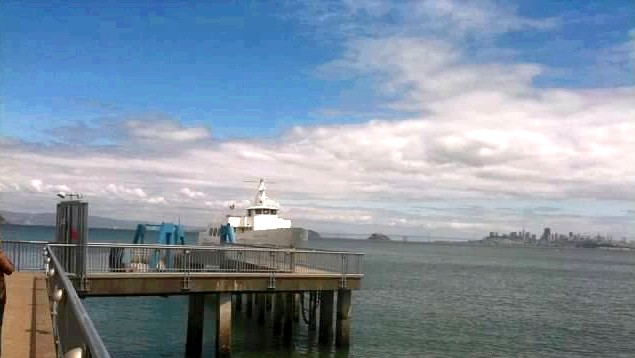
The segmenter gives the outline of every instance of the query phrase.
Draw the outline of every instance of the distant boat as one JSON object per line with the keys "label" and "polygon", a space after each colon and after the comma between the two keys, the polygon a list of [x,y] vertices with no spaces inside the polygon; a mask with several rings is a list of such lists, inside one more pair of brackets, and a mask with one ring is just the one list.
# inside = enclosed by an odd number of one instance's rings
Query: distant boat
{"label": "distant boat", "polygon": [[[308,230],[303,228],[293,228],[291,220],[282,218],[278,216],[280,205],[267,197],[265,179],[260,179],[257,194],[252,204],[246,208],[245,216],[239,216],[228,214],[224,220],[215,222],[204,231],[199,233],[198,245],[217,245],[227,243],[258,246],[287,247],[303,247],[308,241]],[[235,209],[233,203],[229,210]]]}

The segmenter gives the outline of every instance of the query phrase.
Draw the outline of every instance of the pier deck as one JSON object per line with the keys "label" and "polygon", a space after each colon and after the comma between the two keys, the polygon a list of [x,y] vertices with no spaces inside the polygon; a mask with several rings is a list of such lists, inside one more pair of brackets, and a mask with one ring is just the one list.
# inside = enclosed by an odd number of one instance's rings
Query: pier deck
{"label": "pier deck", "polygon": [[56,353],[49,306],[49,302],[46,289],[46,280],[43,273],[27,272],[17,272],[5,278],[7,289],[7,304],[5,308],[4,319],[2,330],[2,356],[16,358],[56,358]]}
{"label": "pier deck", "polygon": [[[337,274],[275,273],[274,277],[268,273],[188,273],[168,272],[164,273],[93,273],[87,275],[88,289],[77,293],[81,296],[132,296],[155,295],[174,295],[198,293],[209,293],[230,292],[235,293],[285,291],[309,291],[336,290],[342,287],[342,276]],[[355,290],[360,288],[363,275],[354,275],[348,274],[346,288]]]}

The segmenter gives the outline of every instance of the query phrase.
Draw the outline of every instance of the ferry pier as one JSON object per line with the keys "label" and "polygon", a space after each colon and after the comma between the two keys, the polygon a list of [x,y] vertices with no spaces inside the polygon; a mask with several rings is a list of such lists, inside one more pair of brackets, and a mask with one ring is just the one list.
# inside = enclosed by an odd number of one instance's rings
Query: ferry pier
{"label": "ferry pier", "polygon": [[[9,302],[28,302],[28,295],[46,297],[49,317],[50,327],[38,328],[43,333],[41,338],[54,348],[54,357],[110,357],[108,350],[83,305],[82,299],[88,297],[160,296],[188,295],[187,320],[185,353],[189,357],[201,357],[205,310],[214,309],[216,320],[216,357],[230,357],[232,350],[232,317],[235,311],[259,324],[270,321],[274,335],[281,336],[284,342],[291,342],[294,333],[303,323],[309,331],[317,331],[320,345],[347,348],[351,343],[350,332],[351,326],[352,292],[361,288],[363,277],[363,254],[346,252],[305,249],[249,247],[234,244],[216,246],[96,243],[88,242],[87,218],[88,203],[78,200],[58,202],[55,240],[49,242],[5,241],[3,249],[16,266],[18,272],[7,278]],[[18,311],[8,310],[5,314],[4,341],[11,341],[32,328],[29,322],[11,317]],[[19,279],[40,281],[39,291],[14,289]],[[121,265],[119,258],[125,258],[126,265]],[[35,341],[29,341],[29,345],[34,349]]]}

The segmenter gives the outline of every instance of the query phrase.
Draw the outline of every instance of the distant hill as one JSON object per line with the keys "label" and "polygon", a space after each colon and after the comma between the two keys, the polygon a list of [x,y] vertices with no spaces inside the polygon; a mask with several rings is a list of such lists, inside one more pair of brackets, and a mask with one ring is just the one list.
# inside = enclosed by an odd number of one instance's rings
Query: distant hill
{"label": "distant hill", "polygon": [[[23,213],[7,211],[0,211],[0,220],[4,220],[4,222],[16,225],[29,225],[54,226],[55,222],[56,214],[52,213]],[[135,221],[121,220],[96,216],[89,216],[88,221],[88,226],[98,228],[113,228],[134,229],[139,222]]]}
{"label": "distant hill", "polygon": [[314,240],[318,240],[322,239],[321,235],[317,232],[313,230],[308,230],[308,239],[309,241]]}
{"label": "distant hill", "polygon": [[390,241],[390,238],[387,236],[383,234],[379,233],[373,233],[370,237],[366,238],[369,240],[378,241]]}
{"label": "distant hill", "polygon": [[4,224],[7,223],[7,222],[1,214],[0,216],[0,224]]}

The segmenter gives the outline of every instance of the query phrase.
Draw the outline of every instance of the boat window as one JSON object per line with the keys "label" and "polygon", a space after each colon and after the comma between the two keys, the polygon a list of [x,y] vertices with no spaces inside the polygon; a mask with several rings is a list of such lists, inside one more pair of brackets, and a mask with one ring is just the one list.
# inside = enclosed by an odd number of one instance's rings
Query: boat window
{"label": "boat window", "polygon": [[263,209],[263,214],[269,214],[270,213],[269,209]]}
{"label": "boat window", "polygon": [[272,209],[271,212],[272,215],[276,215],[277,213],[278,212],[274,209]]}
{"label": "boat window", "polygon": [[214,232],[214,228],[210,228],[209,230],[209,234],[210,236],[214,236],[215,235]]}
{"label": "boat window", "polygon": [[236,233],[236,227],[233,228],[234,233]]}
{"label": "boat window", "polygon": [[255,211],[257,215],[262,213],[262,209],[255,209]]}
{"label": "boat window", "polygon": [[252,211],[250,208],[247,212],[247,214],[250,218],[252,215]]}

